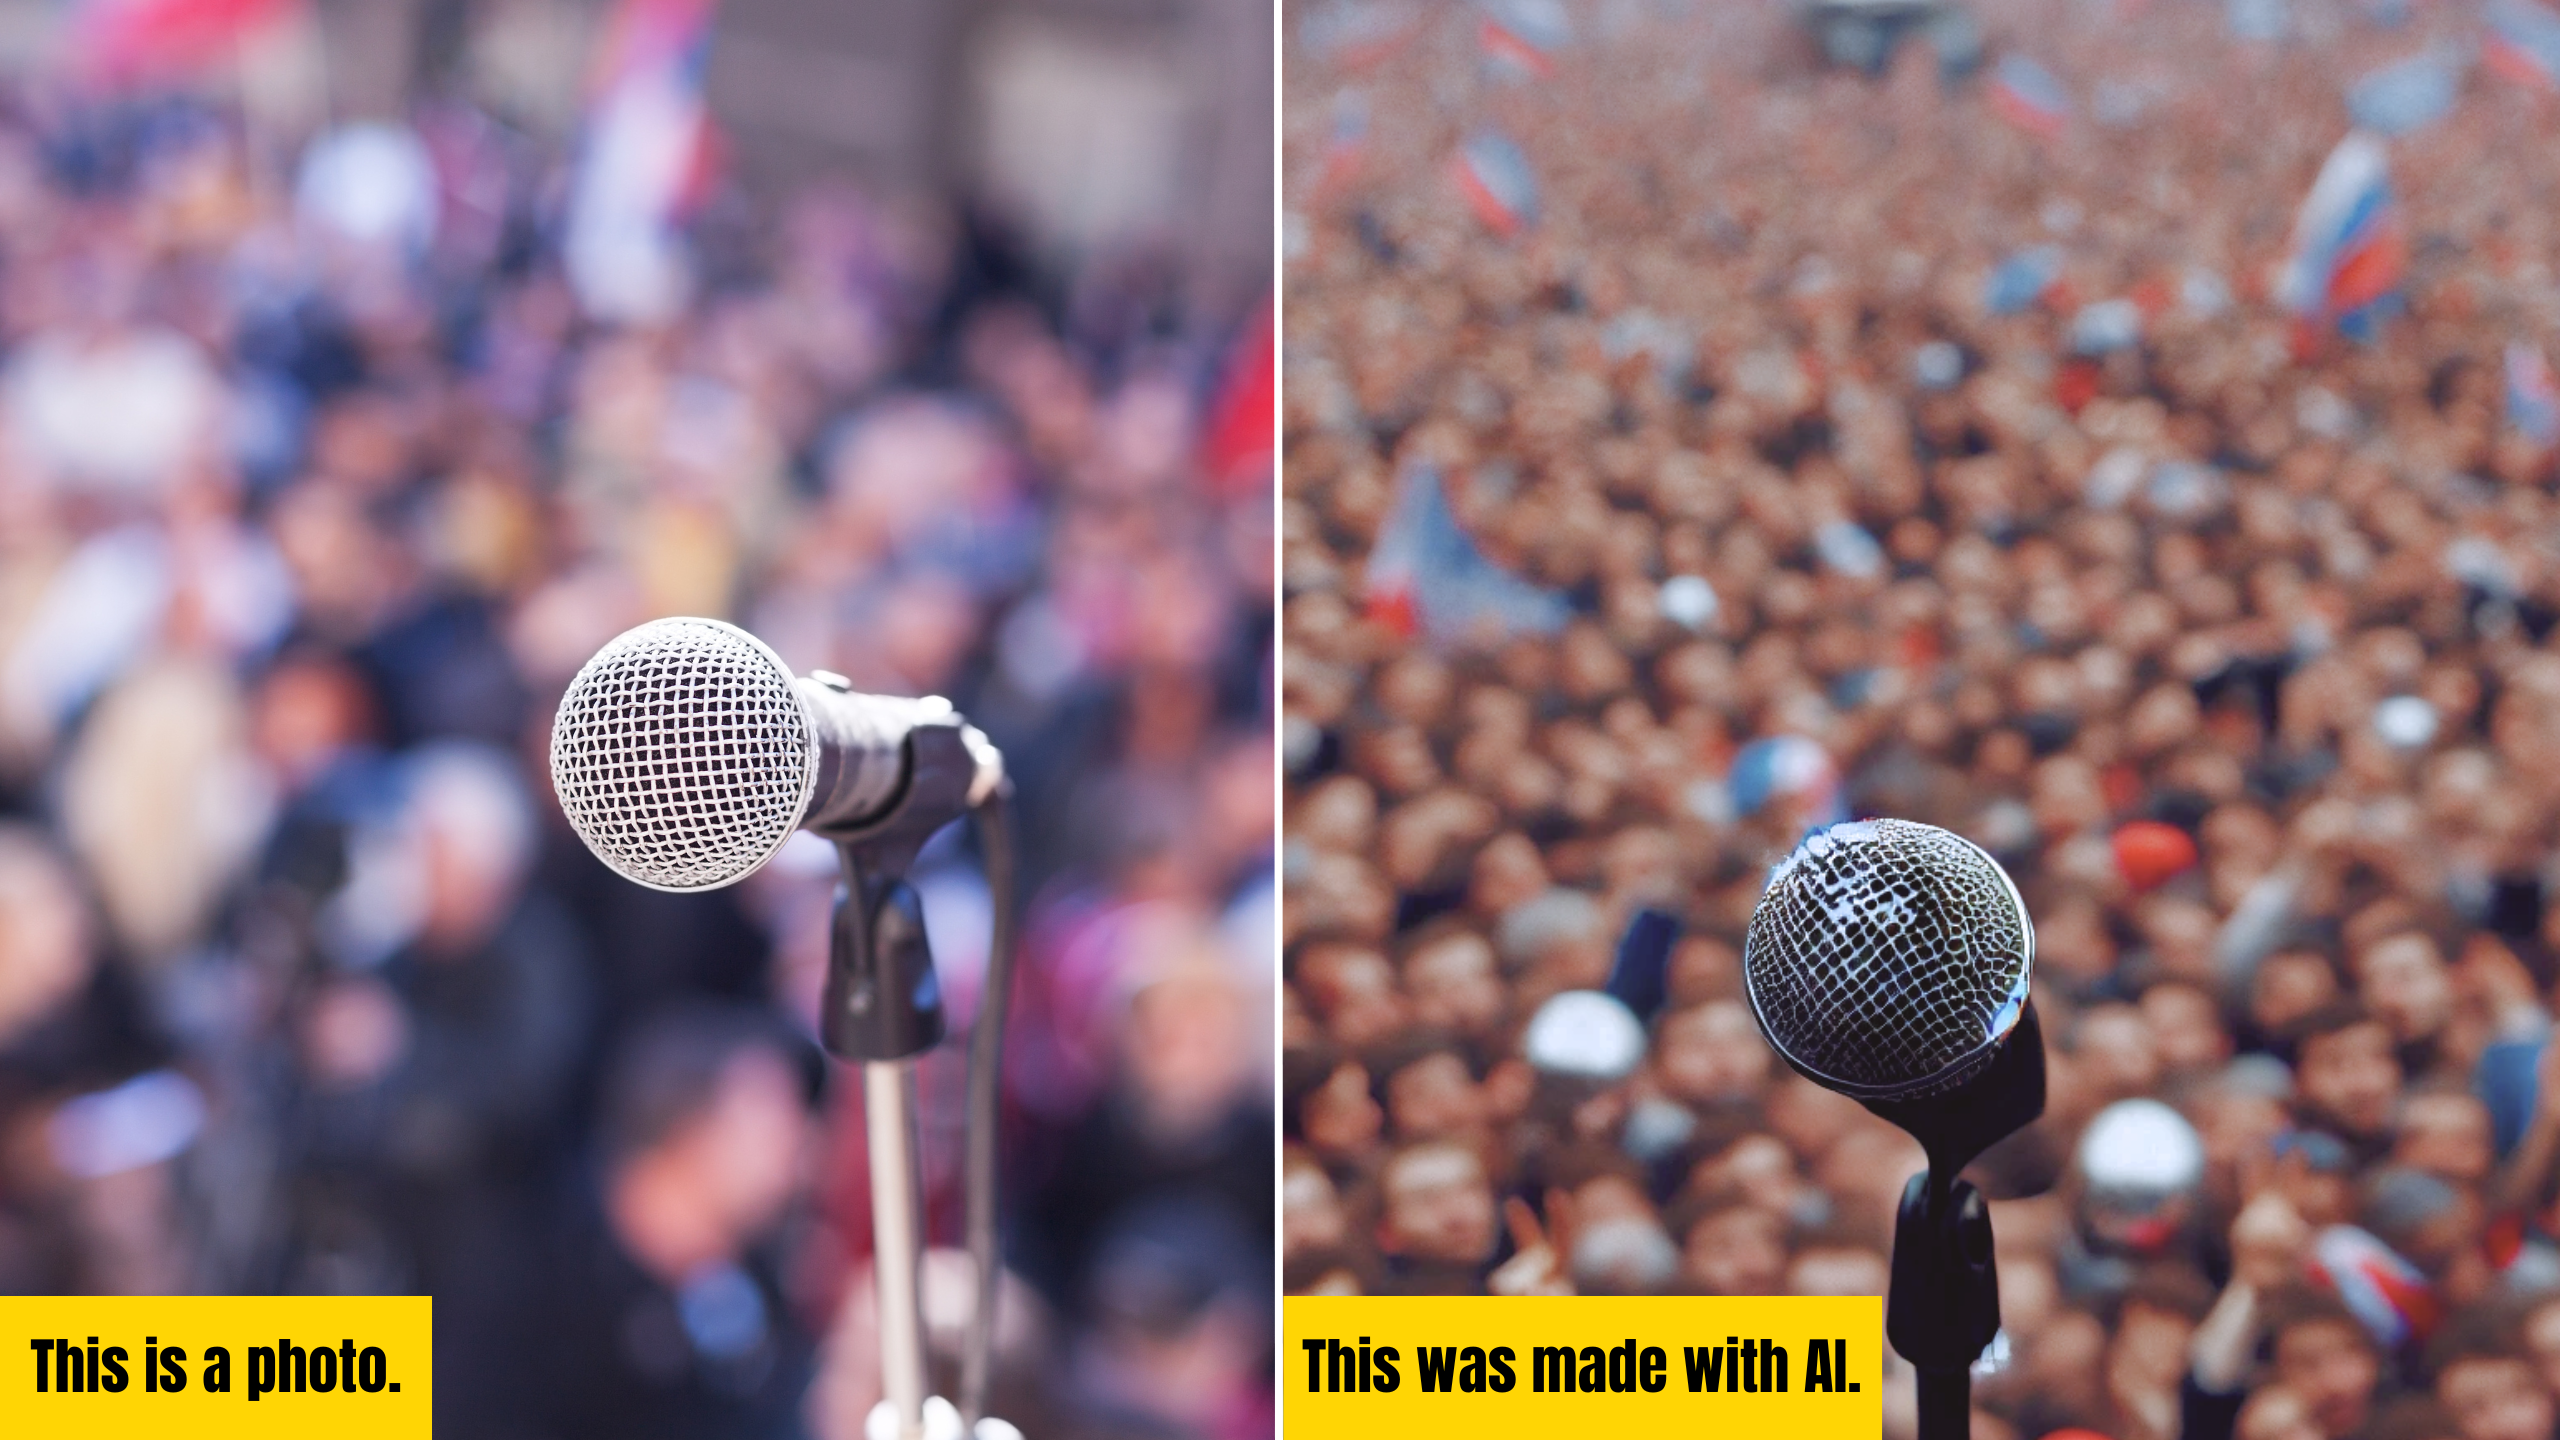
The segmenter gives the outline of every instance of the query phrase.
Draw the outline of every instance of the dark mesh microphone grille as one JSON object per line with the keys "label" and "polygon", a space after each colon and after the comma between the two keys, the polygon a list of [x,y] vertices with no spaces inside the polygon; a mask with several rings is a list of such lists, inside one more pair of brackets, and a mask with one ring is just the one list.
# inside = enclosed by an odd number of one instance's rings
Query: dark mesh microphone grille
{"label": "dark mesh microphone grille", "polygon": [[787,666],[755,636],[718,620],[671,617],[643,624],[612,640],[579,671],[560,701],[552,734],[551,768],[558,801],[579,835],[599,858],[628,879],[663,891],[693,891],[726,885],[752,872],[781,847],[803,819],[818,772],[819,748]]}
{"label": "dark mesh microphone grille", "polygon": [[1750,999],[1766,1036],[1793,1065],[1827,1087],[1866,1100],[1916,1099],[1954,1087],[1989,1061],[2018,1019],[2027,996],[2034,938],[2025,908],[2004,870],[1982,849],[1948,831],[1916,822],[1876,820],[1835,825],[1806,838],[1773,875],[1749,926],[1742,963]]}

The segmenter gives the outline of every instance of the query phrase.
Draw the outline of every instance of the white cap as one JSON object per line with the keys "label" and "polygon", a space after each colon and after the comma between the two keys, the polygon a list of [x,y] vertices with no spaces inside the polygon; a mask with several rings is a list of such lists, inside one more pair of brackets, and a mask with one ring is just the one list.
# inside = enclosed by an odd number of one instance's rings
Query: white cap
{"label": "white cap", "polygon": [[2116,1198],[2156,1201],[2190,1189],[2201,1179],[2205,1158],[2202,1144],[2192,1124],[2168,1105],[2149,1099],[2128,1099],[2106,1107],[2092,1120],[2078,1147],[2078,1165],[2092,1188]]}
{"label": "white cap", "polygon": [[2433,705],[2421,696],[2399,695],[2383,699],[2374,709],[2372,723],[2377,736],[2395,749],[2412,750],[2423,748],[2435,738],[2439,725],[2439,718]]}
{"label": "white cap", "polygon": [[1523,1037],[1523,1054],[1539,1071],[1607,1082],[1616,1081],[1633,1072],[1646,1053],[1645,1029],[1626,1005],[1601,991],[1578,990],[1559,993],[1541,1006],[1530,1022]]}

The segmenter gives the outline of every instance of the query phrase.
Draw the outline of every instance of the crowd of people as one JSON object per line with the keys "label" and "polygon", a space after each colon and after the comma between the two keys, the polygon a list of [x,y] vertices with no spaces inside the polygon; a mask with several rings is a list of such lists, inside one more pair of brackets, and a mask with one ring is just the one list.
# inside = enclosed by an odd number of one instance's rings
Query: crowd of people
{"label": "crowd of people", "polygon": [[[1923,1155],[1900,1130],[1790,1071],[1761,1039],[1740,975],[1746,927],[1772,869],[1813,826],[1881,814],[1952,828],[1999,858],[2027,901],[2050,1090],[2043,1118],[1976,1164],[1996,1230],[2005,1330],[1976,1372],[1974,1435],[2022,1440],[2546,1440],[2560,1405],[2560,1048],[2549,1044],[2560,961],[2560,551],[2553,439],[2503,380],[2510,346],[2547,353],[2560,326],[2560,112],[2467,3],[1988,0],[1969,6],[1990,56],[2029,57],[2060,81],[2062,106],[1949,65],[1916,33],[1874,76],[1827,68],[1793,7],[1627,2],[1567,6],[1568,31],[1512,23],[1555,7],[1319,6],[1291,38],[1284,162],[1282,1244],[1288,1292],[1882,1294],[1897,1200]],[[2432,50],[2460,80],[2451,110],[2383,143],[2407,262],[2368,333],[2351,338],[2278,285],[2306,192],[2351,125],[2347,88],[2375,67]],[[1615,1081],[1523,1037],[1552,999],[1608,984],[1622,935],[1651,911],[1680,927],[1641,1056]],[[1887,1434],[1913,1433],[1911,1371],[1888,1358]]]}
{"label": "crowd of people", "polygon": [[1273,555],[1266,320],[1209,312],[1169,254],[1138,247],[1070,266],[963,204],[816,182],[778,196],[715,183],[688,216],[691,297],[661,322],[593,317],[562,261],[562,195],[576,154],[458,101],[426,100],[410,119],[287,137],[216,100],[33,88],[0,108],[0,1292],[432,1294],[439,1426],[480,1437],[855,1437],[879,1391],[860,1083],[813,1040],[835,871],[832,849],[805,837],[741,887],[677,896],[624,882],[584,850],[549,796],[550,712],[577,667],[617,632],[661,614],[719,615],[755,629],[795,670],[833,669],[866,691],[949,697],[1003,749],[1017,790],[1020,893],[991,898],[965,828],[936,837],[915,870],[955,1031],[922,1065],[935,1389],[951,1395],[974,1278],[959,1248],[962,1062],[998,897],[1025,915],[1008,1059],[1003,1293],[993,1407],[1037,1435],[1244,1437],[1270,1434]]}

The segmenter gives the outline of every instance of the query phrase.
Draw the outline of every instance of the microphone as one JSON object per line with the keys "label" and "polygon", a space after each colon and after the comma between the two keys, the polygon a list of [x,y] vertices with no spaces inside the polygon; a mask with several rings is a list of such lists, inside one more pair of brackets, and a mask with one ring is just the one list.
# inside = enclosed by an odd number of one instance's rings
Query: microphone
{"label": "microphone", "polygon": [[[992,1368],[996,1281],[997,1128],[1002,1037],[1013,962],[1014,864],[1001,756],[941,698],[907,699],[857,694],[843,677],[821,671],[798,677],[756,636],[717,619],[674,617],[643,623],[608,642],[571,680],[555,714],[549,763],[559,804],[586,846],[622,877],[658,891],[695,892],[736,883],[763,866],[799,828],[835,842],[842,872],[830,925],[828,973],[818,1016],[819,1041],[832,1056],[862,1065],[870,1160],[884,1397],[866,1422],[867,1435],[1020,1440],[1019,1430],[985,1412]],[[919,1275],[925,1215],[918,1160],[916,1062],[945,1036],[942,995],[927,939],[921,897],[903,875],[931,834],[966,813],[977,819],[993,906],[985,987],[969,1053],[966,1224],[979,1278],[957,1407],[928,1393]]]}
{"label": "microphone", "polygon": [[2023,902],[2003,868],[1977,845],[1935,826],[1890,819],[1836,824],[1807,837],[1774,873],[1749,925],[1742,964],[1749,997],[1765,1035],[1790,1065],[1822,1086],[1864,1101],[1912,1101],[1951,1091],[1982,1071],[2018,1023],[2027,1003],[2034,936]]}
{"label": "microphone", "polygon": [[674,616],[641,624],[610,641],[572,678],[555,714],[549,763],[559,803],[582,840],[608,866],[634,883],[667,892],[701,891],[736,883],[766,864],[797,828],[842,835],[892,811],[913,782],[917,762],[910,740],[921,726],[956,726],[974,772],[965,776],[966,802],[974,806],[1002,782],[1002,760],[981,733],[961,723],[947,700],[858,695],[843,678],[820,670],[797,678],[767,645],[743,629],[715,619]]}
{"label": "microphone", "polygon": [[1765,1036],[1791,1067],[1823,1087],[1850,1096],[1918,1139],[1928,1156],[1928,1170],[1908,1181],[1899,1207],[1886,1316],[1888,1338],[1917,1371],[1921,1440],[1960,1440],[1970,1429],[1970,1370],[1999,1332],[1998,1286],[1989,1212],[1980,1190],[1958,1173],[1981,1152],[2041,1115],[2045,1101],[2045,1057],[2030,993],[2034,928],[2013,882],[1988,852],[1952,832],[1916,822],[1880,819],[1833,825],[1806,837],[1774,873],[1747,930],[1742,967],[1750,1002]]}

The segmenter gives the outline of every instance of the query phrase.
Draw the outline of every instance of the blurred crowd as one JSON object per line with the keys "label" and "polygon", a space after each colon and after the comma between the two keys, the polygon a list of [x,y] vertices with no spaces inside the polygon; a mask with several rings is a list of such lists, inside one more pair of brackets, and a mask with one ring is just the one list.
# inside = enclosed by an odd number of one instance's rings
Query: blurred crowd
{"label": "blurred crowd", "polygon": [[[1489,24],[1527,6],[1320,7],[1291,37],[1284,169],[1282,1253],[1290,1292],[1882,1293],[1896,1199],[1923,1156],[1904,1134],[1776,1061],[1743,996],[1738,951],[1770,868],[1814,825],[1889,815],[1953,828],[2001,858],[2029,904],[2051,1096],[2044,1117],[1974,1168],[1992,1199],[2006,1331],[1976,1375],[1977,1437],[2546,1440],[2560,1384],[2560,1053],[2549,1041],[2559,960],[2560,468],[2500,385],[2507,346],[2550,347],[2560,315],[2560,110],[2512,67],[2482,66],[2478,6],[2302,0],[2269,8],[2182,0],[1986,0],[1971,7],[1989,49],[2049,66],[2075,104],[2057,123],[1906,45],[1877,78],[1828,69],[1785,7],[1609,0],[1568,6],[1569,42],[1528,47]],[[2302,321],[2274,298],[2298,206],[2348,122],[2354,77],[2432,46],[2465,66],[2452,111],[2387,145],[2410,256],[2396,306],[2363,342]],[[1622,933],[1648,909],[1679,921],[1666,992],[1622,1078],[1523,1036],[1552,998],[1606,983]],[[1912,1433],[1910,1371],[1888,1359],[1887,1433]],[[2019,295],[2006,282],[2028,249],[2058,262]]]}
{"label": "blurred crowd", "polygon": [[[460,102],[428,101],[409,119],[288,138],[186,97],[76,95],[37,85],[0,101],[0,1292],[432,1293],[439,1425],[477,1436],[853,1436],[879,1392],[859,1082],[812,1041],[835,860],[807,836],[742,887],[672,896],[619,880],[580,846],[549,796],[548,721],[571,674],[607,638],[659,614],[722,615],[868,691],[947,695],[1004,749],[1017,791],[1025,939],[1008,1063],[1004,1290],[993,1406],[1036,1436],[1250,1436],[1270,1433],[1273,557],[1267,318],[1201,313],[1176,266],[1142,246],[1061,268],[996,219],[938,200],[819,185],[766,197],[714,182],[690,216],[691,298],[663,324],[589,319],[559,259],[567,153]],[[973,1283],[959,1240],[961,1053],[986,962],[990,901],[969,833],[954,826],[916,869],[956,1032],[922,1067],[935,1389],[949,1395]]]}

